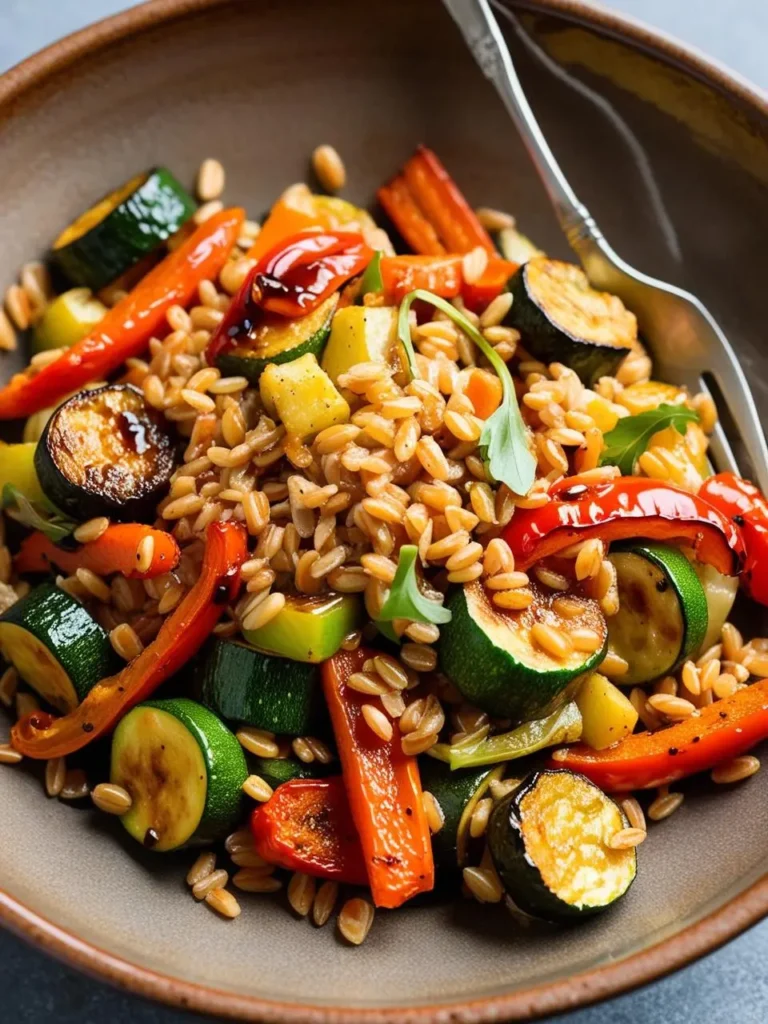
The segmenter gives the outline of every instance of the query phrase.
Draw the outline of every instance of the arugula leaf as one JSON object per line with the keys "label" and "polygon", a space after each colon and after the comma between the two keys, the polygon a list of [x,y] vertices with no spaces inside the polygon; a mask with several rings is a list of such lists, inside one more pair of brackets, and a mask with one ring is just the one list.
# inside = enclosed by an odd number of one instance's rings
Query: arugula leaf
{"label": "arugula leaf", "polygon": [[632,475],[637,458],[645,451],[652,436],[657,432],[672,425],[681,435],[685,433],[688,423],[698,421],[698,414],[693,410],[683,405],[662,404],[656,408],[622,418],[618,422],[614,429],[605,434],[604,439],[606,446],[601,456],[601,465],[615,465],[619,467],[623,475]]}
{"label": "arugula leaf", "polygon": [[368,265],[360,281],[356,303],[362,304],[363,296],[368,293],[373,292],[382,292],[384,287],[381,269],[381,261],[383,253],[379,250],[376,250],[372,259]]}
{"label": "arugula leaf", "polygon": [[479,441],[479,449],[492,478],[507,485],[515,494],[527,495],[535,479],[536,461],[528,447],[526,429],[521,416],[513,382],[507,366],[468,318],[445,300],[423,289],[418,289],[405,296],[401,304],[398,320],[398,337],[405,348],[412,377],[418,375],[410,332],[408,313],[413,302],[418,299],[429,303],[447,315],[473,342],[487,358],[502,383],[503,392],[501,405],[485,422]]}
{"label": "arugula leaf", "polygon": [[79,524],[56,512],[50,512],[35,505],[17,488],[13,484],[7,483],[4,487],[2,493],[2,506],[7,510],[9,515],[25,526],[42,532],[52,541],[56,543],[69,536]]}
{"label": "arugula leaf", "polygon": [[[387,598],[383,605],[377,620],[379,627],[396,619],[404,619],[426,623],[443,624],[451,621],[452,613],[437,601],[426,597],[420,590],[416,573],[416,561],[418,554],[417,545],[403,545],[400,549],[398,567]],[[385,635],[392,639],[391,631],[384,629]]]}

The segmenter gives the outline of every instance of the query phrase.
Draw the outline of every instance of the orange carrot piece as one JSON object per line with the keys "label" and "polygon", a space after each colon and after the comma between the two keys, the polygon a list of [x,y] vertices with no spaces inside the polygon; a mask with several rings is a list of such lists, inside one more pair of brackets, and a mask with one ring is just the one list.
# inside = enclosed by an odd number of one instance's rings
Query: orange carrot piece
{"label": "orange carrot piece", "polygon": [[404,239],[415,252],[424,255],[442,255],[447,251],[441,242],[430,218],[420,209],[402,175],[398,175],[388,183],[380,188],[377,193],[379,202]]}
{"label": "orange carrot piece", "polygon": [[385,741],[374,733],[363,717],[362,707],[374,699],[350,688],[347,683],[351,674],[361,670],[363,664],[374,652],[359,648],[353,652],[341,651],[322,665],[323,687],[330,714],[343,771],[343,777],[354,821],[360,838],[375,906],[394,908],[421,892],[430,891],[434,885],[434,867],[430,832],[422,804],[419,772],[416,758],[403,753],[400,733],[396,726],[391,738]]}
{"label": "orange carrot piece", "polygon": [[402,170],[409,190],[418,207],[433,226],[447,250],[456,253],[468,252],[479,245],[492,254],[496,252],[493,242],[460,190],[438,158],[431,150],[423,146],[419,146],[414,156],[410,158]]}
{"label": "orange carrot piece", "polygon": [[399,303],[406,294],[417,288],[426,289],[443,298],[452,298],[460,294],[462,287],[461,256],[446,256],[407,255],[403,256],[382,257],[380,267],[384,288],[385,301]]}
{"label": "orange carrot piece", "polygon": [[[171,571],[178,565],[180,554],[177,542],[171,534],[142,524],[111,524],[101,536],[74,549],[70,549],[58,546],[41,532],[34,532],[24,539],[14,561],[18,573],[36,573],[49,572],[53,566],[69,575],[74,574],[78,568],[85,568],[101,576],[119,573],[128,578],[149,579]],[[145,537],[153,538],[153,555],[148,569],[140,573],[137,567],[137,552],[139,544]]]}
{"label": "orange carrot piece", "polygon": [[479,418],[487,419],[496,411],[501,403],[503,392],[501,380],[497,375],[485,369],[477,368],[471,372],[468,383],[464,392],[473,404],[475,413]]}

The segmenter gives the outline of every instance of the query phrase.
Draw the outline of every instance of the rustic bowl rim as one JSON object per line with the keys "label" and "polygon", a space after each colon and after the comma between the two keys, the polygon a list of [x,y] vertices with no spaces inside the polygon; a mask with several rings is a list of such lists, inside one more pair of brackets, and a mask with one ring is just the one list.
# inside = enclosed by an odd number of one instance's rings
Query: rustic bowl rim
{"label": "rustic bowl rim", "polygon": [[[62,961],[116,986],[171,1005],[237,1019],[282,1024],[422,1024],[447,1017],[456,1024],[484,1024],[491,1021],[529,1019],[573,1009],[622,993],[671,973],[727,942],[768,914],[768,873],[719,909],[673,935],[616,963],[609,963],[576,976],[514,992],[451,1003],[386,1009],[336,1006],[318,1007],[248,996],[170,977],[116,956],[54,923],[0,889],[0,923]],[[224,4],[229,0],[151,0],[92,24],[44,48],[0,76],[0,118],[11,114],[17,101],[78,60],[145,31]],[[537,12],[558,14],[631,43],[679,67],[768,119],[768,94],[733,71],[697,50],[633,19],[578,0],[513,0],[515,6]]]}

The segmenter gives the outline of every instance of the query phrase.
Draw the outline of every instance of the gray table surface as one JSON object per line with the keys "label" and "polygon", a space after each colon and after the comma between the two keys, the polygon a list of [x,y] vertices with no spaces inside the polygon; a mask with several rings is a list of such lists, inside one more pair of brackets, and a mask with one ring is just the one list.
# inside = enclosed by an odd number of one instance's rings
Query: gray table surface
{"label": "gray table surface", "polygon": [[[768,979],[764,968],[768,958],[768,920],[714,954],[675,975],[635,993],[561,1018],[564,1024],[687,1024],[696,1020],[713,1024],[761,1024],[768,1019]],[[193,1019],[189,1015],[150,1004],[89,979],[33,950],[5,932],[0,935],[0,1021],[34,1024],[54,1020],[60,1024],[183,1024]],[[768,64],[764,58],[768,39],[768,0],[613,0],[607,6],[636,17],[700,48],[768,90]],[[0,72],[62,35],[131,5],[120,0],[0,0]]]}

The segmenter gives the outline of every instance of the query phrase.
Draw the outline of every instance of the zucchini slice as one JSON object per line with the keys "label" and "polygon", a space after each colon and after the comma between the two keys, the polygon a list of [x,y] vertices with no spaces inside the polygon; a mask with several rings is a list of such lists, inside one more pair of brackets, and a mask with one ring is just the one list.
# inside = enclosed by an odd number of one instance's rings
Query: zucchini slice
{"label": "zucchini slice", "polygon": [[[581,613],[568,619],[561,618],[551,606],[559,594],[532,582],[533,604],[521,611],[506,611],[494,605],[480,582],[475,581],[455,590],[448,598],[447,605],[453,616],[449,625],[442,630],[439,651],[441,669],[454,683],[469,702],[493,715],[520,721],[539,720],[567,701],[569,693],[569,683],[598,664],[604,656],[607,634],[606,624],[596,601],[573,594],[569,595],[584,606]],[[561,661],[536,646],[531,637],[531,628],[537,621],[567,631],[577,628],[587,627],[597,632],[603,642],[593,653],[573,651]]]}
{"label": "zucchini slice", "polygon": [[46,308],[33,333],[33,346],[36,352],[71,346],[89,334],[107,313],[107,307],[95,297],[88,288],[74,288],[56,297]]}
{"label": "zucchini slice", "polygon": [[298,319],[289,319],[276,315],[265,315],[250,328],[244,341],[217,356],[215,362],[218,369],[225,375],[245,376],[252,384],[258,384],[260,376],[269,363],[278,364],[292,361],[306,354],[319,355],[323,348],[331,330],[331,322],[339,300],[338,294],[334,293],[309,314]]}
{"label": "zucchini slice", "polygon": [[194,200],[167,169],[157,168],[137,176],[102,199],[86,211],[64,230],[53,243],[52,260],[72,283],[98,290],[122,274],[163,243],[191,217],[197,207]]}
{"label": "zucchini slice", "polygon": [[47,423],[35,453],[35,465],[43,490],[48,498],[58,509],[80,520],[106,515],[119,520],[154,518],[154,508],[159,497],[167,487],[174,468],[174,444],[161,415],[146,404],[140,390],[130,384],[117,384],[80,392],[59,406]]}
{"label": "zucchini slice", "polygon": [[452,770],[445,763],[430,757],[420,758],[419,767],[422,789],[431,793],[442,811],[444,822],[439,831],[432,836],[433,852],[437,868],[454,869],[464,866],[467,859],[469,840],[469,823],[477,802],[485,795],[492,780],[502,778],[505,769],[504,765],[489,767]]}
{"label": "zucchini slice", "polygon": [[163,852],[191,843],[211,842],[223,836],[240,819],[242,810],[242,786],[248,775],[244,753],[237,739],[212,712],[192,700],[178,698],[140,704],[123,718],[115,731],[112,744],[110,780],[128,790],[132,798],[132,807],[120,818],[128,833],[147,848]]}
{"label": "zucchini slice", "polygon": [[517,264],[523,264],[535,257],[545,255],[527,237],[518,232],[516,228],[504,228],[497,233],[496,240],[497,246],[503,258]]}
{"label": "zucchini slice", "polygon": [[573,369],[588,385],[605,375],[613,375],[637,339],[636,317],[625,308],[618,298],[591,288],[583,271],[575,265],[537,255],[524,264],[510,279],[509,288],[513,295],[513,303],[506,322],[521,332],[525,348],[536,358],[546,363],[557,361]]}
{"label": "zucchini slice", "polygon": [[704,591],[708,614],[708,626],[700,647],[701,651],[706,650],[718,641],[724,624],[728,619],[738,591],[739,583],[739,576],[726,576],[712,566],[693,560],[692,564]]}
{"label": "zucchini slice", "polygon": [[285,606],[270,622],[256,630],[244,630],[243,635],[246,641],[266,653],[300,662],[322,662],[333,656],[339,649],[344,639],[358,628],[362,620],[362,607],[357,595],[332,595],[319,596],[287,596]]}
{"label": "zucchini slice", "polygon": [[634,848],[615,850],[607,846],[610,837],[628,825],[620,808],[595,785],[582,776],[562,769],[535,772],[493,808],[488,828],[488,846],[496,869],[508,895],[516,906],[529,915],[553,922],[567,921],[606,909],[626,893],[636,875],[636,852]]}
{"label": "zucchini slice", "polygon": [[293,758],[264,758],[246,754],[246,760],[250,773],[259,775],[274,789],[286,782],[298,779],[319,778],[338,770],[338,764],[325,765],[318,761],[305,763]]}
{"label": "zucchini slice", "polygon": [[621,685],[641,685],[671,673],[685,660],[699,650],[707,632],[708,614],[706,597],[694,567],[679,548],[662,544],[634,543],[611,552],[609,559],[616,568],[619,597],[619,612],[610,618],[608,627],[609,649],[629,663],[628,672],[621,676]]}
{"label": "zucchini slice", "polygon": [[270,656],[244,643],[216,638],[208,648],[200,669],[200,689],[202,702],[225,720],[246,724],[276,733],[294,735],[315,734],[324,706],[317,667],[311,663],[299,664],[286,658]]}
{"label": "zucchini slice", "polygon": [[46,702],[64,714],[74,710],[94,685],[117,669],[117,660],[106,632],[77,600],[51,582],[36,587],[25,597],[17,601],[0,616],[0,654],[15,667],[20,677]]}

